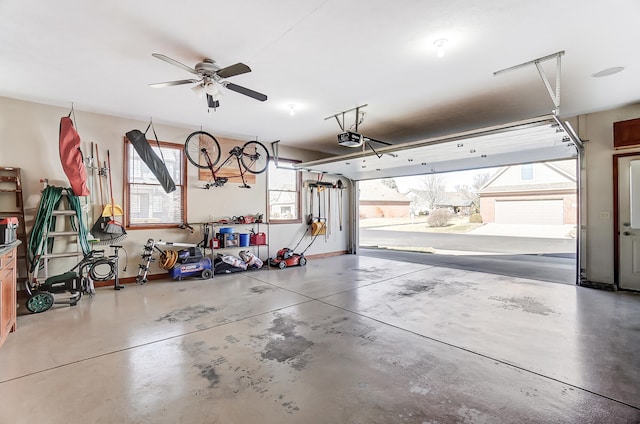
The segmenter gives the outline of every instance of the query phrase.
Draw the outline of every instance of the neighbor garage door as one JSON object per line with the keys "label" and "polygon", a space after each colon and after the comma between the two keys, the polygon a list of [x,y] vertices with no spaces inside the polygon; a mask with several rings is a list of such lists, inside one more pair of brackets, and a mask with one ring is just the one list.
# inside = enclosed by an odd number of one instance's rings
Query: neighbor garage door
{"label": "neighbor garage door", "polygon": [[563,225],[563,200],[554,200],[506,201],[496,201],[495,208],[495,222],[501,224],[527,224],[550,225]]}

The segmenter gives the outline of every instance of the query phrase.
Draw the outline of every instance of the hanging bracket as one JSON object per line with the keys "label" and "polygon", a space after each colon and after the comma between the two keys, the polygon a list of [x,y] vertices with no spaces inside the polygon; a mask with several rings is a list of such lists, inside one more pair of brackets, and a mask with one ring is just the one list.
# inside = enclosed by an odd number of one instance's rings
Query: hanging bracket
{"label": "hanging bracket", "polygon": [[364,104],[351,109],[346,110],[342,112],[335,114],[325,118],[326,121],[334,117],[342,131],[346,131],[345,126],[345,115],[350,112],[354,111],[356,112],[355,119],[355,123],[353,127],[356,133],[358,130],[358,126],[364,119],[365,112],[360,112],[361,108],[368,106],[368,104]]}
{"label": "hanging bracket", "polygon": [[279,150],[279,146],[280,140],[276,140],[278,141],[271,142],[272,152],[274,160],[275,167],[278,168]]}
{"label": "hanging bracket", "polygon": [[[539,58],[517,65],[494,72],[493,75],[496,76],[503,73],[534,64],[550,96],[555,107],[554,115],[559,115],[560,109],[560,88],[561,66],[561,56],[563,56],[565,52],[560,50],[559,52]],[[551,85],[549,80],[540,63],[552,59],[556,59],[556,72],[555,91]]]}

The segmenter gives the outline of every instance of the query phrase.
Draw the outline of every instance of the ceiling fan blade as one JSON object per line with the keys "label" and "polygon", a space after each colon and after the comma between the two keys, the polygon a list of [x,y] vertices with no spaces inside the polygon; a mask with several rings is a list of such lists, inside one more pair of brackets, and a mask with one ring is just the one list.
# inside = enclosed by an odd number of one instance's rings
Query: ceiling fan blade
{"label": "ceiling fan blade", "polygon": [[229,89],[253,98],[260,101],[267,101],[267,96],[261,93],[252,90],[229,82],[226,82],[222,84]]}
{"label": "ceiling fan blade", "polygon": [[172,86],[187,84],[192,83],[196,83],[200,82],[200,80],[192,79],[188,79],[184,80],[181,80],[165,82],[149,84],[149,87],[156,88],[162,88]]}
{"label": "ceiling fan blade", "polygon": [[168,63],[181,68],[187,71],[196,75],[198,75],[198,73],[194,69],[175,60],[165,55],[156,53],[153,53],[152,56],[156,58],[164,61]]}
{"label": "ceiling fan blade", "polygon": [[210,94],[207,94],[207,103],[209,108],[217,109],[216,108],[220,105],[219,101],[214,99]]}
{"label": "ceiling fan blade", "polygon": [[250,67],[245,64],[241,63],[237,63],[235,64],[221,69],[216,72],[218,76],[222,78],[226,78],[246,73],[251,72]]}

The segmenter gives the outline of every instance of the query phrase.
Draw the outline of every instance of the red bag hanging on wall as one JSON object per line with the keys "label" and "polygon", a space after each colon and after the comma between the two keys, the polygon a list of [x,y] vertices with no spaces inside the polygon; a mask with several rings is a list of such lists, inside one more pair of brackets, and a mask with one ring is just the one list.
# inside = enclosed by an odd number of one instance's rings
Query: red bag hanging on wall
{"label": "red bag hanging on wall", "polygon": [[73,122],[69,116],[61,118],[60,124],[59,141],[59,150],[61,162],[65,173],[69,181],[74,194],[78,196],[86,196],[90,194],[87,184],[87,175],[85,166],[83,162],[83,156],[80,147],[80,138],[73,125]]}

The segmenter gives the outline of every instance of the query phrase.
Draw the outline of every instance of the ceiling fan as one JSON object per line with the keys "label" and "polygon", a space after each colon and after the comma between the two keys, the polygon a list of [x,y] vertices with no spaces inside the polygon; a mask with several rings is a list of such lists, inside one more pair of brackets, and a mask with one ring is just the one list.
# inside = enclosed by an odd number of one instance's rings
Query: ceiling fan
{"label": "ceiling fan", "polygon": [[152,56],[156,58],[183,69],[197,76],[198,80],[196,78],[173,81],[149,84],[153,88],[160,88],[179,85],[190,84],[198,84],[191,88],[199,97],[206,93],[208,107],[216,109],[219,105],[219,97],[223,94],[220,90],[220,86],[250,97],[260,101],[267,101],[267,96],[263,94],[227,81],[225,79],[252,71],[246,64],[238,63],[227,67],[221,68],[213,59],[204,59],[192,68],[177,61],[165,55],[153,52]]}

